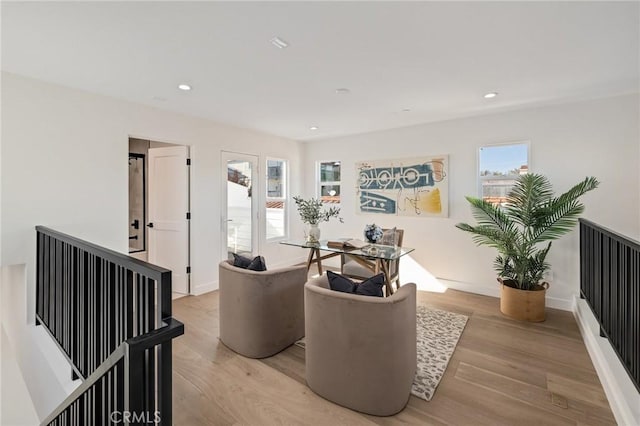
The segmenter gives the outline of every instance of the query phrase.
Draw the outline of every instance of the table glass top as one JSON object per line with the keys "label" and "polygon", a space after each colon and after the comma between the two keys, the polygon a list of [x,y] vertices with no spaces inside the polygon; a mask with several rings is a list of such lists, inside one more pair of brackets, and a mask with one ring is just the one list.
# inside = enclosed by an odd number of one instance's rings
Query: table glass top
{"label": "table glass top", "polygon": [[[352,255],[389,260],[395,260],[415,250],[413,248],[405,247],[399,247],[377,244],[369,244],[359,249],[350,247],[339,247],[329,246],[327,240],[322,240],[317,243],[308,243],[303,240],[293,240],[291,241],[282,241],[280,244],[312,249],[311,248],[338,253],[346,253]],[[334,242],[346,241],[349,239],[338,239],[330,241]]]}

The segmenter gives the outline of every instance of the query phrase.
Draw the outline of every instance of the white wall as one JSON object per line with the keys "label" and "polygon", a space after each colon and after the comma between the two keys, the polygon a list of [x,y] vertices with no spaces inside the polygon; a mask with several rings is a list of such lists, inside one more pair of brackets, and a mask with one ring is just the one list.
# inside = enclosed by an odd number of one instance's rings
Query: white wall
{"label": "white wall", "polygon": [[[28,263],[28,274],[32,273],[35,242],[34,225],[41,224],[81,236],[93,242],[126,253],[128,240],[128,200],[127,161],[129,136],[190,145],[192,161],[192,281],[197,288],[217,282],[217,261],[221,259],[219,198],[221,188],[220,151],[224,150],[258,154],[262,165],[268,155],[289,160],[291,167],[291,194],[299,192],[300,155],[298,142],[121,101],[3,73],[2,78],[2,231],[2,265]],[[272,264],[300,254],[296,250],[262,241],[260,251]],[[302,234],[294,220],[292,232]],[[262,202],[264,198],[263,189],[259,193]]]}
{"label": "white wall", "polygon": [[[258,154],[262,163],[270,156],[289,160],[291,175],[291,194],[300,192],[301,153],[297,142],[101,96],[38,81],[7,73],[2,73],[1,231],[1,266],[26,264],[28,322],[33,323],[35,294],[34,275],[35,245],[35,225],[45,225],[124,253],[128,253],[128,137],[183,144],[191,147],[192,169],[191,184],[192,290],[198,293],[217,288],[217,264],[222,257],[220,238],[221,150]],[[290,262],[302,255],[299,249],[262,242],[259,250],[266,258],[268,266]],[[302,235],[302,230],[296,221],[292,221],[292,233]],[[262,187],[258,199],[264,205],[264,187]],[[37,366],[21,364],[23,371]],[[31,392],[34,382],[25,377]],[[57,388],[53,385],[48,391],[55,396]]]}
{"label": "white wall", "polygon": [[[557,192],[564,191],[588,175],[595,175],[601,182],[601,187],[583,197],[587,208],[584,217],[637,239],[640,234],[639,207],[640,179],[639,174],[638,95],[630,95],[585,102],[551,106],[442,122],[340,138],[310,142],[305,146],[306,195],[316,194],[314,174],[316,160],[342,160],[342,211],[346,226],[341,228],[335,224],[323,224],[323,236],[361,236],[364,225],[373,222],[386,226],[397,226],[405,229],[404,245],[415,248],[412,258],[438,278],[453,281],[452,285],[484,294],[497,294],[498,289],[492,267],[495,252],[490,248],[474,246],[469,235],[455,228],[456,223],[473,221],[465,195],[477,195],[477,150],[482,145],[514,141],[530,140],[531,146],[530,168],[534,172],[546,174],[551,180]],[[403,158],[432,154],[450,154],[449,219],[404,217],[356,214],[355,184],[355,161],[391,158]],[[578,231],[555,242],[548,258],[552,265],[553,277],[548,304],[570,310],[572,297],[579,289]]]}
{"label": "white wall", "polygon": [[6,333],[4,327],[0,327],[0,347],[1,351],[0,360],[0,371],[2,371],[1,386],[4,390],[0,396],[0,424],[18,426],[32,426],[39,423],[39,418],[36,412],[16,359],[12,346]]}
{"label": "white wall", "polygon": [[[61,352],[57,348],[54,342],[44,329],[28,323],[27,316],[27,297],[25,265],[4,266],[1,271],[2,281],[0,288],[0,317],[3,335],[6,339],[3,343],[10,347],[16,362],[21,369],[16,372],[6,371],[3,358],[1,385],[3,393],[2,419],[0,424],[13,424],[12,421],[5,421],[5,401],[11,401],[12,407],[6,411],[12,416],[16,416],[16,420],[24,414],[27,418],[35,414],[41,419],[45,418],[81,381],[71,381],[71,368]],[[28,394],[14,388],[16,378],[22,378],[27,388]]]}

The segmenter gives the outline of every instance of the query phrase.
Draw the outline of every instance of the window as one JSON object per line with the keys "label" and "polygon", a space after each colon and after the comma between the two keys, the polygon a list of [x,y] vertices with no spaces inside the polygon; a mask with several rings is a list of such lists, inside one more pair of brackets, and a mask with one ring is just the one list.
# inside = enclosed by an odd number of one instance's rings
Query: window
{"label": "window", "polygon": [[319,175],[319,189],[318,191],[320,200],[325,203],[340,203],[340,191],[341,169],[341,161],[331,161],[329,162],[320,162],[318,167]]}
{"label": "window", "polygon": [[481,198],[496,205],[503,205],[506,201],[506,196],[514,185],[516,180],[519,176],[528,172],[528,156],[529,146],[528,142],[522,142],[518,143],[487,146],[481,147],[479,151],[479,193]]}
{"label": "window", "polygon": [[266,194],[266,240],[285,238],[287,235],[287,212],[286,208],[287,186],[287,165],[286,161],[277,159],[267,159]]}

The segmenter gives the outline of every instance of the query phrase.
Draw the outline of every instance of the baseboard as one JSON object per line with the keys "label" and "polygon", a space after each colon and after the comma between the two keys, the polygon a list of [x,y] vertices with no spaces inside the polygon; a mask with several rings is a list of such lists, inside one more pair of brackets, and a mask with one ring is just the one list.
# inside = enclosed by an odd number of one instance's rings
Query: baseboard
{"label": "baseboard", "polygon": [[574,311],[574,303],[572,299],[565,299],[546,296],[546,307],[567,311],[572,312]]}
{"label": "baseboard", "polygon": [[436,279],[445,286],[445,287],[470,293],[479,294],[487,296],[496,297],[500,298],[500,290],[498,284],[491,286],[483,285],[440,278]]}
{"label": "baseboard", "polygon": [[[439,281],[448,288],[467,292],[471,293],[484,295],[499,298],[500,296],[500,289],[499,284],[491,285],[485,285],[463,282],[438,278]],[[565,299],[546,296],[546,306],[550,308],[558,309],[573,312],[573,299]]]}
{"label": "baseboard", "polygon": [[599,337],[599,326],[596,319],[585,301],[580,299],[576,296],[574,300],[574,315],[589,354],[602,385],[618,425],[640,425],[640,395],[631,381],[607,339]]}
{"label": "baseboard", "polygon": [[214,281],[207,283],[201,284],[192,288],[190,294],[194,296],[198,296],[218,289],[219,288],[218,281]]}
{"label": "baseboard", "polygon": [[302,264],[306,264],[307,260],[307,255],[303,256],[301,256],[293,258],[286,259],[286,260],[274,263],[268,263],[267,266],[268,269],[274,269],[292,266]]}

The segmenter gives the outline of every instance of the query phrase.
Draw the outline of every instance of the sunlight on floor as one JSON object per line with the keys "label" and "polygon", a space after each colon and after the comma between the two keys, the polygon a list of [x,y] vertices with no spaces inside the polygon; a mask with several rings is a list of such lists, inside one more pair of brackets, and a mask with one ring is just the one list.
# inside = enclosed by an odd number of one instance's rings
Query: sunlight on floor
{"label": "sunlight on floor", "polygon": [[416,283],[418,290],[442,293],[446,292],[447,287],[443,284],[427,270],[414,260],[409,254],[401,258],[400,263],[400,275],[401,283]]}

